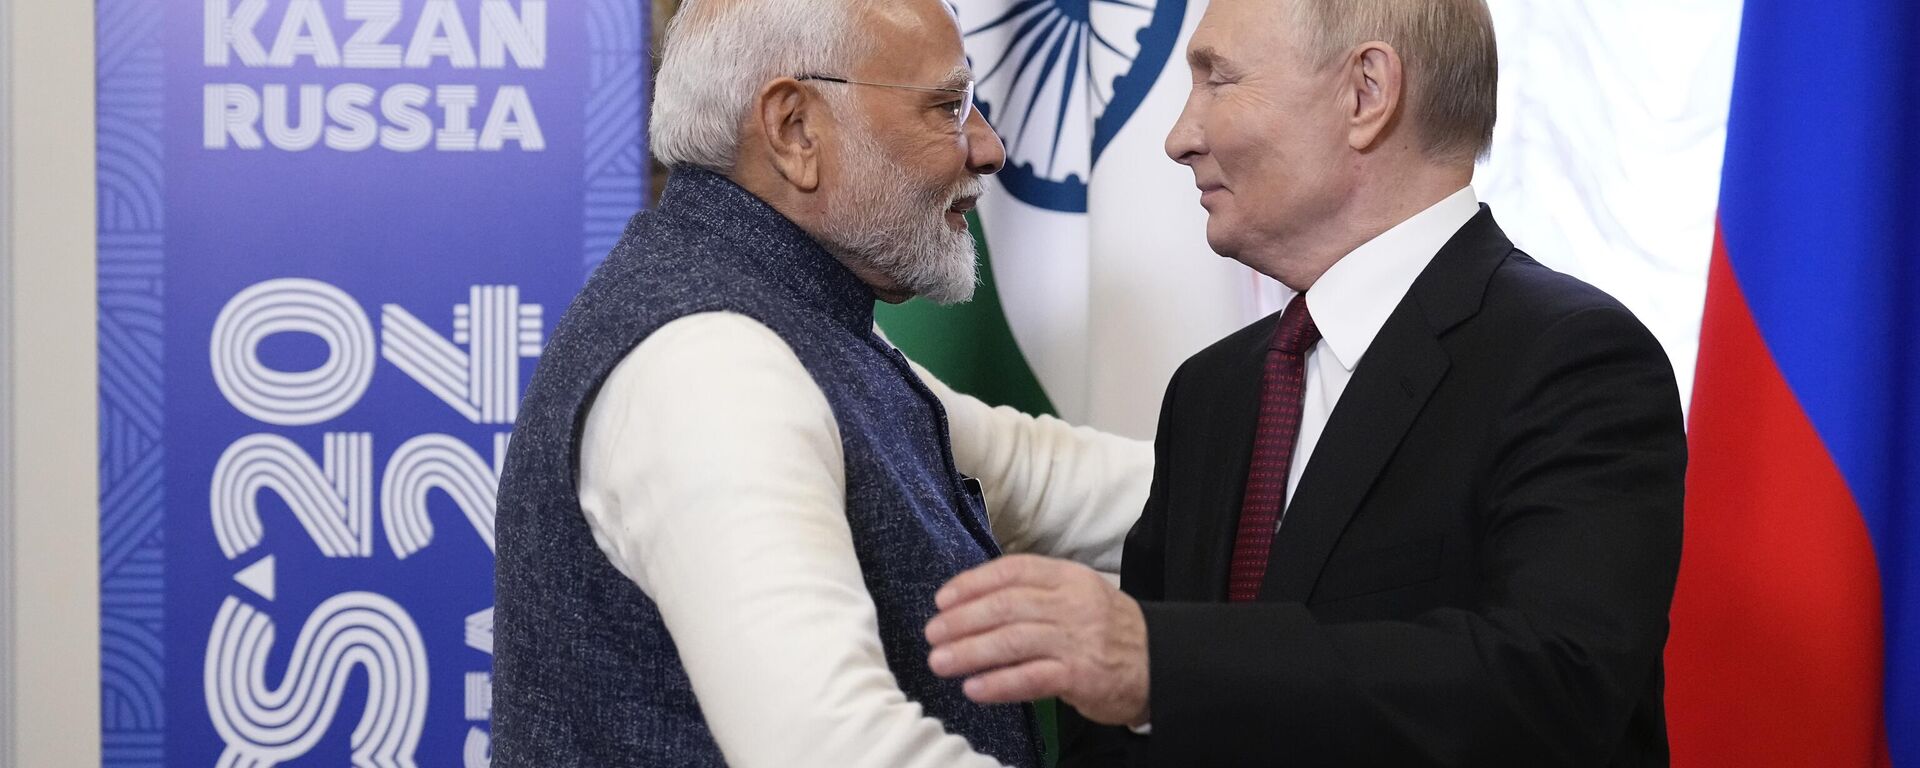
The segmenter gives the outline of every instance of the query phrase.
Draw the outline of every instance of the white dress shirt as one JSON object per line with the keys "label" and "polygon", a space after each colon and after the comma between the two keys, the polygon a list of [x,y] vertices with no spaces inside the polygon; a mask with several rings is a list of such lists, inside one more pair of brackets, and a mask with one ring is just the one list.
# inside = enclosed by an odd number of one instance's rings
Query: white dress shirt
{"label": "white dress shirt", "polygon": [[[1318,441],[1354,371],[1391,313],[1400,304],[1415,280],[1448,241],[1480,210],[1473,188],[1467,186],[1367,242],[1332,265],[1307,292],[1307,307],[1323,338],[1306,354],[1303,409],[1286,492],[1289,505]],[[1293,293],[1287,292],[1283,299],[1290,303]]]}
{"label": "white dress shirt", "polygon": [[[766,326],[742,315],[716,312],[685,316],[652,333],[616,367],[592,404],[584,427],[578,492],[596,543],[614,565],[657,603],[714,737],[730,765],[904,768],[997,765],[906,698],[885,663],[874,604],[865,588],[845,512],[844,466],[840,436],[828,402],[788,345]],[[1152,470],[1152,446],[985,404],[953,392],[920,370],[949,413],[956,465],[981,481],[994,534],[1005,550],[1071,558],[1105,571],[1118,571],[1122,540],[1144,505]]]}

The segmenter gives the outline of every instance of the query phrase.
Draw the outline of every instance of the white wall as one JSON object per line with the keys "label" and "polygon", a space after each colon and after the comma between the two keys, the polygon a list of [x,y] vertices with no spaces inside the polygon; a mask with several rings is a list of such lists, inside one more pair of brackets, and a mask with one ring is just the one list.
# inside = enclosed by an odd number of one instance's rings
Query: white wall
{"label": "white wall", "polygon": [[0,174],[7,176],[3,220],[5,282],[0,285],[0,304],[7,316],[0,328],[0,345],[11,358],[0,369],[0,425],[6,475],[0,475],[0,514],[11,516],[11,551],[0,550],[9,570],[0,589],[10,591],[12,658],[3,662],[9,686],[0,690],[0,708],[11,715],[12,736],[0,742],[0,762],[21,768],[91,767],[100,763],[97,562],[97,427],[96,406],[93,2],[88,1],[0,0],[0,57],[0,121]]}
{"label": "white wall", "polygon": [[1579,277],[1620,299],[1650,328],[1670,355],[1684,402],[1690,398],[1718,207],[1718,197],[1742,7],[1740,0],[1613,0],[1579,3],[1491,0],[1502,59],[1499,121],[1491,160],[1479,168],[1473,183],[1515,243],[1550,267]]}
{"label": "white wall", "polygon": [[[11,534],[12,503],[11,456],[11,313],[0,307],[0,768],[12,768],[13,721],[14,717],[12,633],[14,628],[11,587],[14,582]],[[11,306],[10,213],[10,142],[8,77],[0,73],[0,301]],[[0,66],[11,72],[8,56],[11,30],[9,0],[0,0]]]}

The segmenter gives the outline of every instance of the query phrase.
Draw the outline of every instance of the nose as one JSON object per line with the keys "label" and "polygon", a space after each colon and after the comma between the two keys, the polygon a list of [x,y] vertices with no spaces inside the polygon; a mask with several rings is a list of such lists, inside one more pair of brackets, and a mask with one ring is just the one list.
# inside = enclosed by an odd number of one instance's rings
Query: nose
{"label": "nose", "polygon": [[1206,152],[1204,133],[1195,103],[1194,94],[1190,94],[1179,117],[1170,130],[1165,142],[1164,149],[1167,155],[1176,162],[1185,165],[1191,165],[1194,160]]}
{"label": "nose", "polygon": [[969,116],[966,128],[966,136],[968,140],[968,166],[973,173],[982,176],[995,174],[1005,166],[1005,148],[997,133],[976,107]]}

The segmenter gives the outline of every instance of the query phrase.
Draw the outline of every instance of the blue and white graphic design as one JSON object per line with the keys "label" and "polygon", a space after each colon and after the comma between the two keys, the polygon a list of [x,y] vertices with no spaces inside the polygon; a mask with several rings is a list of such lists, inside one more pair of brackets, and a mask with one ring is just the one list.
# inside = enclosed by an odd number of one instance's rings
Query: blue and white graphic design
{"label": "blue and white graphic design", "polygon": [[271,617],[235,597],[225,598],[212,629],[205,661],[205,693],[208,711],[226,747],[219,759],[219,768],[268,768],[306,756],[322,738],[341,705],[347,676],[360,669],[368,684],[367,704],[349,740],[355,768],[414,768],[427,710],[427,661],[424,641],[406,611],[387,597],[367,592],[346,592],[328,599],[312,612],[294,644],[281,683],[268,684],[268,658],[272,653],[277,629]]}
{"label": "blue and white graphic design", "polygon": [[99,240],[100,482],[101,655],[102,759],[105,766],[165,766],[168,664],[163,638],[169,622],[164,610],[167,542],[164,469],[168,451],[163,434],[166,418],[163,361],[166,345],[163,333],[166,230],[163,153],[165,107],[162,32],[167,8],[146,0],[98,0],[97,120]]}
{"label": "blue and white graphic design", "polygon": [[522,388],[556,314],[644,200],[647,2],[635,0],[98,0],[103,765],[486,766],[489,752],[493,522],[497,479]]}
{"label": "blue and white graphic design", "polygon": [[981,111],[1002,135],[1009,161],[999,177],[1009,192],[1030,205],[1066,212],[1085,212],[1088,178],[1106,147],[1137,110],[1172,55],[1186,11],[1186,0],[1019,0],[1015,2],[963,0],[956,5],[977,79],[976,92]]}

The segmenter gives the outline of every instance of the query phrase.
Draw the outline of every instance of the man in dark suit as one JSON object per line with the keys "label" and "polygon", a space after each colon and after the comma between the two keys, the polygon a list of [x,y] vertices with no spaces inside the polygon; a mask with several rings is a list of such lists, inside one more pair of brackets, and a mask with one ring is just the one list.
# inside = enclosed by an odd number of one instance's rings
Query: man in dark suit
{"label": "man in dark suit", "polygon": [[1070,765],[1665,765],[1661,657],[1680,547],[1685,445],[1678,393],[1663,349],[1625,308],[1598,290],[1545,268],[1514,247],[1469,187],[1474,161],[1491,142],[1497,62],[1484,0],[1213,0],[1188,48],[1195,88],[1167,143],[1169,154],[1195,171],[1214,249],[1279,280],[1297,293],[1287,308],[1199,352],[1172,377],[1161,414],[1152,494],[1125,547],[1121,592],[1081,565],[1034,557],[1007,557],[955,578],[936,598],[943,612],[929,624],[930,665],[983,703],[1059,696],[1099,726],[1065,728]]}

